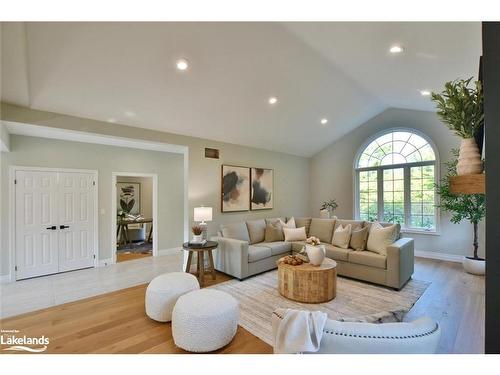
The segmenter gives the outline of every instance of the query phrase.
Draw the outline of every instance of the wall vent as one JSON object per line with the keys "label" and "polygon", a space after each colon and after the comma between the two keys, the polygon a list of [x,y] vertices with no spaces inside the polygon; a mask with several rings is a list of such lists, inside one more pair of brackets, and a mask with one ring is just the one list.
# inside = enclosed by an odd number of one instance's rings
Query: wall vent
{"label": "wall vent", "polygon": [[219,159],[219,150],[217,149],[209,148],[205,148],[205,157],[208,158],[215,159]]}

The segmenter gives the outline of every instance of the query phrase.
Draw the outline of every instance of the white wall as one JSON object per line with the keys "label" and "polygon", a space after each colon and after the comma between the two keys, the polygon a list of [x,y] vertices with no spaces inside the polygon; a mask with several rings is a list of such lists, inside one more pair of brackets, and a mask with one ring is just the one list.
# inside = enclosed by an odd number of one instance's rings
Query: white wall
{"label": "white wall", "polygon": [[[441,163],[450,159],[450,149],[459,147],[460,139],[454,135],[442,124],[434,113],[429,112],[399,109],[389,109],[365,123],[339,140],[335,142],[310,159],[310,174],[311,214],[317,217],[321,203],[334,197],[340,205],[336,213],[339,217],[350,218],[354,216],[354,178],[353,165],[356,154],[359,149],[370,137],[379,132],[389,128],[402,127],[419,130],[431,138],[438,150]],[[405,236],[414,238],[416,250],[457,255],[467,255],[472,253],[472,226],[468,223],[453,224],[449,221],[450,215],[446,213],[441,213],[440,235],[422,234],[406,234]],[[480,225],[480,253],[484,255],[484,225]],[[445,175],[445,168],[441,166],[441,174]]]}

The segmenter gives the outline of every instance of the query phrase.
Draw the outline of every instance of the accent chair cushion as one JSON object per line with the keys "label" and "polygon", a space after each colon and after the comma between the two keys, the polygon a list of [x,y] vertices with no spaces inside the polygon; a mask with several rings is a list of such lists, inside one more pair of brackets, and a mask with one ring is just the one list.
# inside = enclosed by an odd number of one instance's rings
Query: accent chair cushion
{"label": "accent chair cushion", "polygon": [[281,241],[278,241],[274,242],[269,242],[261,244],[261,246],[269,247],[271,250],[271,254],[272,256],[281,254],[290,253],[292,248],[292,243],[290,242]]}
{"label": "accent chair cushion", "polygon": [[300,227],[302,228],[283,228],[284,235],[285,237],[285,241],[289,242],[296,241],[305,241],[307,238],[305,227]]}
{"label": "accent chair cushion", "polygon": [[250,245],[248,249],[248,262],[251,263],[270,257],[272,255],[271,248],[269,247],[264,246]]}
{"label": "accent chair cushion", "polygon": [[284,237],[283,228],[280,220],[277,220],[273,222],[268,222],[265,229],[265,235],[264,242],[267,242],[284,241]]}
{"label": "accent chair cushion", "polygon": [[313,236],[319,238],[322,243],[331,243],[335,221],[335,219],[324,219],[312,218],[308,236]]}
{"label": "accent chair cushion", "polygon": [[256,243],[263,242],[265,238],[266,224],[265,220],[263,219],[260,219],[256,220],[246,221],[246,225],[247,227],[250,240],[250,244],[254,244]]}
{"label": "accent chair cushion", "polygon": [[368,266],[382,269],[386,269],[387,259],[386,255],[381,255],[373,252],[367,251],[353,251],[349,253],[349,262]]}
{"label": "accent chair cushion", "polygon": [[349,247],[349,244],[351,236],[351,231],[352,227],[351,224],[349,224],[345,226],[340,225],[335,230],[333,234],[332,243],[335,246],[345,249]]}
{"label": "accent chair cushion", "polygon": [[330,244],[325,244],[325,252],[327,257],[334,260],[347,261],[348,261],[348,255],[354,250],[340,248]]}
{"label": "accent chair cushion", "polygon": [[366,244],[368,236],[368,229],[369,228],[365,227],[360,229],[354,230],[351,233],[351,238],[350,240],[349,247],[357,251],[361,251],[366,249]]}
{"label": "accent chair cushion", "polygon": [[371,226],[367,242],[367,250],[383,255],[387,254],[386,248],[393,243],[396,235],[397,228],[395,224],[385,227],[383,227],[379,222],[374,222]]}
{"label": "accent chair cushion", "polygon": [[247,226],[245,222],[235,223],[225,224],[221,225],[221,230],[223,237],[230,238],[250,242]]}
{"label": "accent chair cushion", "polygon": [[305,227],[306,229],[306,235],[309,236],[309,234],[312,218],[308,217],[310,218],[295,218],[295,221],[296,227]]}

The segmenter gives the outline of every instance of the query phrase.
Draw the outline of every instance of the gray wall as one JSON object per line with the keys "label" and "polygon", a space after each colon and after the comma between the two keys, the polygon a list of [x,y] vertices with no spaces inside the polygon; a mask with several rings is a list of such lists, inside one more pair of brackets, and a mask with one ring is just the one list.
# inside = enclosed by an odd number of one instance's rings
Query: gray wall
{"label": "gray wall", "polygon": [[9,189],[8,184],[9,166],[14,165],[20,166],[66,168],[98,170],[98,196],[99,210],[98,214],[99,244],[99,259],[108,259],[112,257],[111,238],[111,219],[117,215],[111,212],[112,193],[111,184],[111,172],[158,173],[158,226],[162,229],[158,231],[158,249],[166,249],[179,246],[183,239],[183,155],[82,143],[38,138],[23,136],[11,135],[11,152],[2,154],[2,207],[6,208],[2,212],[2,274],[8,273],[8,209]]}
{"label": "gray wall", "polygon": [[[321,202],[334,197],[340,205],[335,214],[340,217],[354,217],[354,176],[353,171],[354,159],[357,152],[367,140],[375,134],[389,128],[401,127],[419,130],[430,138],[437,147],[441,163],[450,159],[450,149],[459,147],[460,139],[454,135],[442,124],[434,113],[429,112],[400,109],[388,109],[365,123],[339,140],[335,142],[310,159],[311,182],[310,186],[311,198],[311,214],[317,216]],[[449,221],[450,215],[446,213],[441,213],[440,235],[420,234],[408,234],[404,236],[415,238],[415,246],[417,250],[459,255],[471,254],[472,244],[472,227],[469,223],[453,224]],[[480,226],[480,252],[484,255],[484,225]],[[441,166],[441,174],[444,175],[445,169]]]}
{"label": "gray wall", "polygon": [[[2,103],[2,120],[95,133],[187,146],[189,151],[189,159],[188,193],[190,224],[192,226],[193,208],[201,205],[213,207],[213,221],[208,223],[208,234],[214,234],[222,223],[274,216],[303,216],[309,214],[309,159],[292,155],[254,148],[149,130],[53,113],[33,110],[26,108]],[[274,209],[268,210],[231,213],[220,213],[221,164],[229,164],[270,168],[274,168]],[[220,149],[220,160],[206,159],[204,154],[205,146]],[[172,244],[159,244],[161,249],[182,245],[182,228],[179,232],[181,237]],[[158,173],[147,168],[136,171]],[[8,252],[7,248],[2,244],[2,254]],[[6,273],[6,266],[2,266],[2,274]],[[3,162],[2,169],[9,164]],[[5,152],[4,158],[10,157]],[[3,198],[7,199],[3,190]],[[163,191],[159,189],[159,196]],[[182,204],[181,197],[178,204]]]}

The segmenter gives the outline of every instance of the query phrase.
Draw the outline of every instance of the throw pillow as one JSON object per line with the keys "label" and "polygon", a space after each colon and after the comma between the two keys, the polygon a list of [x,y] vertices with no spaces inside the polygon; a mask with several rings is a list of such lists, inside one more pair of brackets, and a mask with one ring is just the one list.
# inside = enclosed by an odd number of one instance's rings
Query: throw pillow
{"label": "throw pillow", "polygon": [[296,225],[294,217],[291,217],[286,223],[282,220],[280,219],[281,224],[283,228],[296,228]]}
{"label": "throw pillow", "polygon": [[284,237],[283,228],[279,220],[277,220],[277,221],[266,224],[265,237],[264,241],[267,242],[284,241]]}
{"label": "throw pillow", "polygon": [[365,250],[368,236],[368,229],[367,227],[359,229],[356,229],[351,232],[351,237],[349,247],[357,251],[360,251]]}
{"label": "throw pillow", "polygon": [[284,227],[283,229],[285,240],[285,241],[289,242],[294,241],[304,241],[307,239],[305,227],[295,228],[288,228]]}
{"label": "throw pillow", "polygon": [[383,255],[387,255],[387,247],[393,243],[395,235],[395,232],[397,228],[396,224],[384,227],[378,222],[374,222],[371,226],[366,246],[367,250]]}
{"label": "throw pillow", "polygon": [[340,225],[334,232],[332,240],[332,244],[335,246],[345,249],[349,247],[352,226],[351,227],[351,224],[344,226]]}

